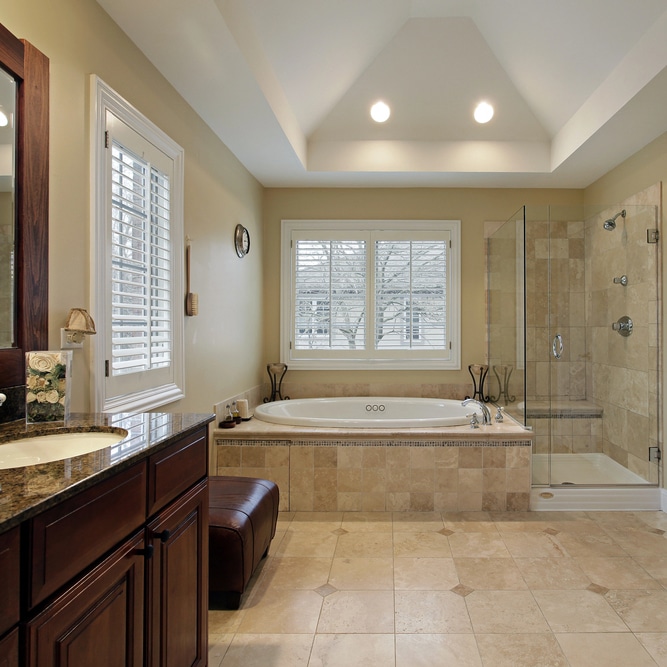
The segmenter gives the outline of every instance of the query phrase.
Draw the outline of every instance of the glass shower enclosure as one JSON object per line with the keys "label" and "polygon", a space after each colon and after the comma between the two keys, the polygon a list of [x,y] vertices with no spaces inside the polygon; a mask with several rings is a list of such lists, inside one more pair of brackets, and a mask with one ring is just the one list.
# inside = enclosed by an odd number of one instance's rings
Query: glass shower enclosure
{"label": "glass shower enclosure", "polygon": [[630,203],[617,207],[524,207],[487,237],[488,395],[512,416],[534,431],[532,482],[534,487],[573,486],[658,485],[660,471],[659,424],[660,252],[656,206]]}

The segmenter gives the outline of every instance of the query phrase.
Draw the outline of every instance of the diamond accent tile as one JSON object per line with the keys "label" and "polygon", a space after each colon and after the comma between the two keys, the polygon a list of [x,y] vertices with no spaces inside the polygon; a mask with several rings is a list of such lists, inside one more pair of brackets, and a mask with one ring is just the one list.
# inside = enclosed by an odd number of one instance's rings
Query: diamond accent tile
{"label": "diamond accent tile", "polygon": [[455,533],[451,530],[446,528],[444,528],[436,532],[445,536],[449,536]]}
{"label": "diamond accent tile", "polygon": [[665,533],[665,531],[661,529],[655,528],[651,528],[653,529],[649,529],[648,532],[653,533],[659,535],[664,535]]}
{"label": "diamond accent tile", "polygon": [[593,583],[591,583],[586,589],[590,591],[604,596],[605,594],[609,592],[609,589],[603,586]]}
{"label": "diamond accent tile", "polygon": [[333,586],[329,584],[325,584],[315,589],[315,591],[323,597],[326,597],[338,591],[338,589]]}
{"label": "diamond accent tile", "polygon": [[452,592],[463,597],[465,597],[475,591],[474,589],[467,586],[463,584],[459,584],[451,589],[451,593]]}
{"label": "diamond accent tile", "polygon": [[559,534],[560,531],[557,530],[552,528],[545,528],[543,532],[553,536]]}
{"label": "diamond accent tile", "polygon": [[349,531],[346,530],[342,528],[338,528],[340,529],[333,530],[331,534],[338,535],[338,536],[348,534]]}

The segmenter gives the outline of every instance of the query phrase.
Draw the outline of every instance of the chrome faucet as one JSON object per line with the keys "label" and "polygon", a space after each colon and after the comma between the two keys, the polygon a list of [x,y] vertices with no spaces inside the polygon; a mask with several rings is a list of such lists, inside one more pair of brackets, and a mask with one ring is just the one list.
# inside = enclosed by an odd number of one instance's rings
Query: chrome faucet
{"label": "chrome faucet", "polygon": [[469,403],[473,403],[480,407],[483,417],[482,421],[483,425],[491,425],[491,415],[489,410],[487,406],[483,403],[477,400],[472,398],[468,398],[462,402],[462,406],[468,405]]}

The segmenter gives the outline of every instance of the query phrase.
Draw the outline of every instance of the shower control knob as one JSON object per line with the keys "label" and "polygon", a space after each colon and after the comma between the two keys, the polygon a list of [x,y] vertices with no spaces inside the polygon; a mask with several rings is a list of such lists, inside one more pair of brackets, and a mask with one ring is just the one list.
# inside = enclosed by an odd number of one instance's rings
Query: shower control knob
{"label": "shower control knob", "polygon": [[621,335],[625,337],[630,336],[633,331],[633,323],[632,319],[627,316],[623,316],[616,322],[612,323],[612,329],[616,331]]}
{"label": "shower control knob", "polygon": [[626,275],[622,275],[622,276],[613,278],[613,282],[616,284],[620,284],[623,286],[627,286],[628,282],[628,279]]}

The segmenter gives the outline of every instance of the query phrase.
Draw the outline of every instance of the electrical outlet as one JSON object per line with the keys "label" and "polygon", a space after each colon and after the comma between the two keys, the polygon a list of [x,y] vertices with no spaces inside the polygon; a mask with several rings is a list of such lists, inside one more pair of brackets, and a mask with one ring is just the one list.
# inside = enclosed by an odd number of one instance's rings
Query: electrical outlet
{"label": "electrical outlet", "polygon": [[83,349],[83,340],[80,344],[74,341],[71,336],[71,332],[69,332],[65,329],[61,327],[61,349]]}
{"label": "electrical outlet", "polygon": [[661,459],[661,452],[659,448],[660,447],[654,446],[656,447],[649,447],[649,461],[652,462],[659,462]]}

